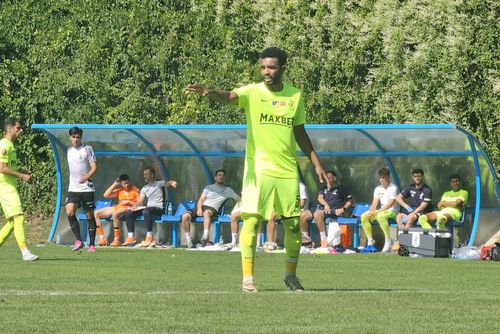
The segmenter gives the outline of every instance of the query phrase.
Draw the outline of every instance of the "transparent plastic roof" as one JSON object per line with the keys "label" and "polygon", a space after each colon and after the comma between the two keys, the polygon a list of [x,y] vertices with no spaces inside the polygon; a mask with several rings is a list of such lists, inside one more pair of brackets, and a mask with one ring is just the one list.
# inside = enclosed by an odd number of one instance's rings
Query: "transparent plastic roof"
{"label": "transparent plastic roof", "polygon": [[[470,196],[468,206],[477,210],[472,227],[470,239],[472,243],[478,231],[480,241],[493,228],[500,229],[500,222],[495,222],[481,233],[484,223],[479,225],[479,209],[498,210],[500,189],[493,166],[478,141],[464,129],[451,124],[406,124],[402,125],[305,125],[317,153],[326,169],[335,169],[340,176],[341,182],[349,186],[357,201],[370,202],[373,189],[377,184],[376,171],[385,166],[390,168],[394,183],[401,187],[411,182],[411,170],[418,167],[424,169],[426,180],[433,190],[435,201],[449,188],[448,175],[457,171],[461,176]],[[226,183],[237,191],[241,191],[246,139],[246,125],[109,125],[87,124],[34,124],[31,128],[41,130],[48,135],[54,151],[58,176],[58,201],[62,200],[67,184],[66,148],[70,145],[68,131],[73,125],[84,129],[83,142],[92,146],[98,158],[98,170],[94,181],[97,193],[102,193],[117,174],[125,172],[130,175],[138,186],[142,185],[142,169],[147,166],[154,166],[160,178],[176,179],[180,185],[174,192],[169,188],[169,197],[176,202],[185,199],[197,199],[204,185],[213,182],[212,175],[216,169],[223,168],[227,170]],[[299,171],[308,188],[310,194],[316,194],[320,186],[310,164],[297,147]]]}

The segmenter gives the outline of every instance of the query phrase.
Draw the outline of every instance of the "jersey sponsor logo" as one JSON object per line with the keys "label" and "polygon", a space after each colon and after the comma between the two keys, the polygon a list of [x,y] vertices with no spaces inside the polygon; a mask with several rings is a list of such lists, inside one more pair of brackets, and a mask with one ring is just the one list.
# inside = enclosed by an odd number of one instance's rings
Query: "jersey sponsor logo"
{"label": "jersey sponsor logo", "polygon": [[273,115],[262,113],[261,112],[260,119],[260,124],[276,124],[281,125],[292,126],[294,119],[293,117],[287,117],[283,116]]}
{"label": "jersey sponsor logo", "polygon": [[273,100],[272,102],[272,106],[277,107],[284,107],[286,106],[286,102],[285,101],[281,101]]}

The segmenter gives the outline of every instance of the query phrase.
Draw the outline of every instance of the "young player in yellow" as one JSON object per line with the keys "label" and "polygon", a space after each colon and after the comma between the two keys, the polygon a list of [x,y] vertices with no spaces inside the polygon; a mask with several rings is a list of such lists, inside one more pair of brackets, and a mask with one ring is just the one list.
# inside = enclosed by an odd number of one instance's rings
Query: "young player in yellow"
{"label": "young player in yellow", "polygon": [[28,182],[32,176],[28,174],[17,172],[17,159],[16,150],[13,143],[22,133],[20,122],[16,119],[9,117],[5,119],[4,126],[5,134],[4,138],[0,140],[0,203],[6,219],[6,224],[0,231],[0,247],[13,230],[19,247],[22,253],[22,259],[25,261],[36,261],[38,257],[30,252],[26,245],[24,230],[24,215],[21,203],[17,189],[17,178]]}
{"label": "young player in yellow", "polygon": [[419,217],[418,222],[425,229],[431,229],[429,222],[437,222],[436,227],[439,229],[444,229],[447,222],[451,220],[459,220],[461,217],[468,200],[468,192],[461,188],[461,182],[459,174],[454,174],[450,176],[450,185],[452,190],[443,193],[441,200],[437,205],[440,210],[428,213]]}
{"label": "young player in yellow", "polygon": [[186,90],[207,97],[212,100],[224,104],[234,104],[244,109],[247,123],[247,135],[244,177],[242,191],[242,217],[244,222],[240,235],[240,246],[242,257],[243,283],[242,290],[246,292],[257,292],[254,277],[254,263],[257,234],[262,220],[270,220],[275,212],[280,215],[285,231],[284,239],[286,252],[285,275],[285,284],[289,289],[299,291],[304,290],[296,275],[296,270],[301,243],[301,236],[299,220],[300,213],[298,172],[296,158],[296,148],[297,144],[310,160],[321,182],[326,179],[326,173],[321,165],[310,140],[304,128],[305,114],[302,95],[299,89],[282,83],[282,78],[285,68],[287,56],[283,50],[275,47],[264,49],[260,57],[260,68],[264,82],[248,85],[231,91],[210,89],[194,84],[186,86]]}

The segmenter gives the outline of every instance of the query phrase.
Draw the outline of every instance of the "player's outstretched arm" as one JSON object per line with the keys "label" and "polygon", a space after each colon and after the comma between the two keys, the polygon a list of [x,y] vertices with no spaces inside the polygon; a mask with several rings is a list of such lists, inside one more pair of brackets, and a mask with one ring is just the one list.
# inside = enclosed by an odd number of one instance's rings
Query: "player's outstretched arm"
{"label": "player's outstretched arm", "polygon": [[238,96],[235,92],[231,91],[222,90],[214,89],[210,89],[197,84],[191,84],[186,87],[186,92],[192,92],[197,94],[201,96],[207,97],[212,100],[219,103],[224,104],[237,104],[238,100]]}
{"label": "player's outstretched arm", "polygon": [[327,177],[326,172],[322,166],[310,140],[310,139],[306,132],[303,124],[301,125],[294,126],[294,132],[297,143],[301,149],[306,155],[309,159],[313,165],[318,176],[320,182],[322,183],[326,181],[328,191],[331,187]]}

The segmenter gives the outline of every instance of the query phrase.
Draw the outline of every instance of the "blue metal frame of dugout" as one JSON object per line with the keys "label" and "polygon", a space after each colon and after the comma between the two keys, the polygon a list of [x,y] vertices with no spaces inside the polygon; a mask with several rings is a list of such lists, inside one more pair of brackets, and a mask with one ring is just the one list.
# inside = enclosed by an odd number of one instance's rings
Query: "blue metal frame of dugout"
{"label": "blue metal frame of dugout", "polygon": [[[396,185],[400,188],[400,179],[393,161],[394,157],[464,157],[473,161],[475,182],[475,191],[474,216],[469,241],[469,246],[473,244],[477,231],[481,206],[481,185],[480,158],[485,160],[493,181],[497,203],[493,210],[500,209],[500,187],[494,167],[478,140],[466,130],[452,124],[400,124],[379,125],[367,124],[353,124],[351,125],[306,125],[306,129],[320,158],[331,157],[382,157],[392,174]],[[60,152],[65,152],[68,145],[67,130],[76,125],[84,130],[84,142],[99,142],[104,133],[116,131],[126,132],[134,140],[142,145],[140,150],[128,149],[94,149],[96,156],[107,157],[117,156],[124,157],[152,157],[165,178],[169,178],[170,172],[161,157],[193,157],[198,160],[208,183],[213,183],[213,177],[206,159],[213,157],[221,158],[232,157],[244,158],[245,146],[246,125],[131,125],[69,124],[33,124],[32,129],[40,130],[47,134],[53,151],[57,175],[57,200],[53,224],[48,240],[53,240],[57,226],[62,205],[63,177]],[[438,141],[442,141],[451,136],[450,142],[463,141],[468,143],[464,148],[458,147],[436,149],[432,147],[413,148],[410,150],[397,146],[399,139],[418,135],[422,137],[414,140],[419,141],[429,136]],[[372,146],[365,145],[366,149],[362,149],[354,144],[354,148],[332,150],[328,142],[337,136],[347,136],[349,141],[368,141]],[[186,148],[182,150],[158,149],[150,138],[149,132],[169,134],[168,141],[177,143]],[[235,149],[223,149],[235,143],[239,143]],[[211,142],[217,142],[218,146],[211,147]],[[169,187],[167,195],[172,196],[172,191]],[[300,176],[304,173],[299,168]],[[304,155],[299,151],[298,156]]]}

